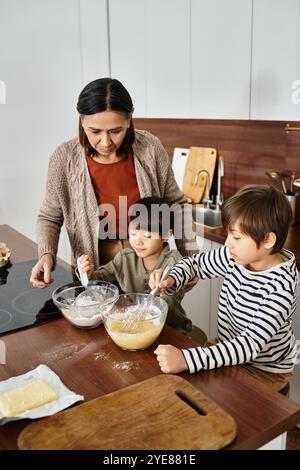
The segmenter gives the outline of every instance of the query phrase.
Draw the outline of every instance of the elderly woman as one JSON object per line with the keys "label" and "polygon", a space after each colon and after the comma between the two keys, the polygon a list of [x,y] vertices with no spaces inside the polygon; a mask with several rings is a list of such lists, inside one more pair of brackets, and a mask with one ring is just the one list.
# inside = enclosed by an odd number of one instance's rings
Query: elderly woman
{"label": "elderly woman", "polygon": [[[177,186],[167,154],[158,138],[143,130],[135,130],[132,122],[133,104],[129,93],[117,79],[102,78],[89,83],[80,94],[77,106],[79,114],[79,136],[59,146],[50,159],[47,182],[46,195],[38,216],[37,227],[37,235],[39,260],[33,269],[30,281],[36,287],[45,287],[51,283],[51,272],[55,265],[57,251],[61,227],[64,223],[68,234],[72,250],[73,261],[83,253],[87,253],[92,260],[95,268],[110,261],[120,249],[126,247],[128,242],[123,235],[122,224],[126,226],[127,216],[123,219],[124,211],[139,199],[150,195],[165,198],[170,205],[176,204],[183,208],[186,199]],[[175,241],[179,250],[183,255],[192,253],[187,249],[188,240],[183,237]],[[99,220],[107,222],[108,229],[105,237],[99,227]],[[112,221],[112,213],[108,214],[109,206],[115,209],[116,220]],[[127,200],[127,208],[123,208],[123,200]]]}

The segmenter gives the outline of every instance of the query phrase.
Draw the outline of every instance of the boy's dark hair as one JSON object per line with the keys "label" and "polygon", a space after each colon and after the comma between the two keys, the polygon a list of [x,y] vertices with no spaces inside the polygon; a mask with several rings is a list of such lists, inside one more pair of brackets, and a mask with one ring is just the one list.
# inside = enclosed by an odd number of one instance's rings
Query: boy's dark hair
{"label": "boy's dark hair", "polygon": [[153,233],[159,234],[160,238],[167,236],[170,229],[174,232],[174,213],[167,202],[162,198],[156,197],[152,197],[145,197],[135,202],[129,209],[129,225],[133,225],[135,229],[144,230]]}
{"label": "boy's dark hair", "polygon": [[109,110],[124,113],[125,117],[130,120],[130,124],[120,147],[117,151],[117,155],[127,158],[135,137],[134,127],[132,121],[132,114],[134,110],[133,102],[129,93],[122,83],[116,79],[108,78],[101,78],[93,81],[86,85],[79,95],[77,106],[77,110],[80,115],[79,120],[79,140],[87,155],[92,156],[98,153],[90,144],[81,123],[81,117],[85,115],[90,115]]}
{"label": "boy's dark hair", "polygon": [[276,242],[271,251],[271,254],[278,252],[284,245],[292,218],[292,213],[290,205],[285,195],[273,187],[262,185],[250,185],[242,188],[233,196],[226,200],[222,208],[222,222],[225,229],[230,230],[233,228],[234,224],[238,223],[240,230],[245,234],[249,236],[255,241],[258,248],[270,232],[274,232],[276,236]]}

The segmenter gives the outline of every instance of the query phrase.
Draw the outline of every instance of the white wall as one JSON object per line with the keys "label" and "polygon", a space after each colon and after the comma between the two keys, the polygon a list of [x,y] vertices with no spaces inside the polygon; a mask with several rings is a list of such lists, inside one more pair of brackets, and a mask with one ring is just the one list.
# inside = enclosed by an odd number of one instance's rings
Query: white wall
{"label": "white wall", "polygon": [[[46,175],[49,157],[57,146],[64,141],[76,135],[78,121],[76,107],[78,95],[85,83],[102,75],[109,75],[108,61],[106,1],[76,0],[0,0],[0,78],[6,84],[6,104],[0,104],[0,224],[8,224],[35,241],[36,216],[44,195]],[[64,234],[61,238],[59,253],[67,261],[70,255],[69,244]],[[95,33],[91,38],[91,27]]]}

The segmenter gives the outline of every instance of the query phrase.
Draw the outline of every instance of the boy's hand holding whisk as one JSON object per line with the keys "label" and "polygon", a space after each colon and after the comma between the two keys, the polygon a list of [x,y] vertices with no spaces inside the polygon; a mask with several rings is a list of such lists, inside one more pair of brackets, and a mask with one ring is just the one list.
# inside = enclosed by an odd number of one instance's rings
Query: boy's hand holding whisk
{"label": "boy's hand holding whisk", "polygon": [[[175,282],[173,278],[169,276],[168,278],[160,283],[160,281],[163,271],[163,269],[158,269],[151,273],[149,280],[149,286],[152,288],[159,286],[160,290],[164,291],[165,290],[171,288],[175,285]],[[199,280],[198,276],[193,278],[187,283],[184,290],[187,292],[193,288],[197,283]]]}
{"label": "boy's hand holding whisk", "polygon": [[[187,370],[187,365],[185,359],[181,350],[171,345],[159,345],[154,352],[157,356],[157,360],[159,364],[160,368],[163,373],[179,373]],[[164,280],[160,282],[161,276],[162,278],[163,269],[156,269],[150,276],[149,281],[149,285],[152,289],[158,286],[162,292],[170,288],[174,287],[175,283],[173,277],[169,276]]]}
{"label": "boy's hand holding whisk", "polygon": [[169,276],[164,280],[160,282],[163,273],[163,269],[156,269],[155,271],[151,273],[149,280],[149,285],[152,289],[156,287],[159,287],[161,291],[167,290],[168,289],[174,286],[175,282],[175,280],[170,276]]}

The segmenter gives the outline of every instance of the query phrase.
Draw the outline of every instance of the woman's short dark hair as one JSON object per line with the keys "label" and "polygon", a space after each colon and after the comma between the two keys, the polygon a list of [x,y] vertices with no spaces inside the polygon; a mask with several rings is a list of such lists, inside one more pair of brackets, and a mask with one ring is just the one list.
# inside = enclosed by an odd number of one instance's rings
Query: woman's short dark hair
{"label": "woman's short dark hair", "polygon": [[101,78],[88,83],[80,94],[77,105],[77,110],[80,115],[79,122],[79,139],[80,143],[85,150],[87,155],[94,156],[97,152],[90,144],[81,123],[81,116],[90,115],[109,110],[124,113],[127,119],[130,119],[130,124],[122,143],[116,154],[126,158],[131,149],[131,147],[135,137],[134,128],[132,121],[132,114],[134,110],[133,103],[130,95],[121,82],[116,79],[108,78]]}
{"label": "woman's short dark hair", "polygon": [[240,230],[245,234],[249,236],[255,241],[258,248],[265,239],[269,232],[273,232],[276,236],[276,242],[272,249],[271,254],[278,252],[284,245],[292,218],[292,213],[290,205],[285,195],[273,187],[262,185],[250,185],[242,188],[233,196],[226,200],[222,208],[222,221],[224,228],[230,231],[237,222]]}
{"label": "woman's short dark hair", "polygon": [[133,226],[135,229],[144,230],[153,233],[159,234],[160,237],[166,237],[168,234],[170,229],[174,232],[174,213],[168,203],[162,198],[153,196],[151,197],[146,197],[139,200],[130,207],[129,212],[129,225]]}

